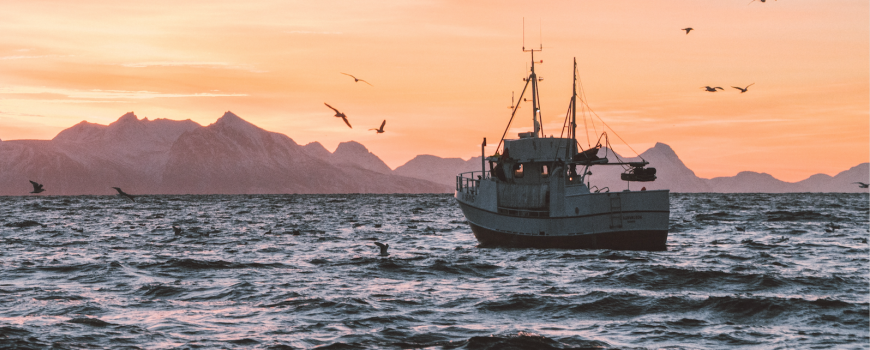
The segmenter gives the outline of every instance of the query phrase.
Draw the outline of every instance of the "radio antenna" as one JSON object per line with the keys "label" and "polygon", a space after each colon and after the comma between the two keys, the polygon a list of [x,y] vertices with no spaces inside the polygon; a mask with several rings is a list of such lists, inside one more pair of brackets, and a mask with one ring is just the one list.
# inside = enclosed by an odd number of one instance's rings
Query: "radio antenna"
{"label": "radio antenna", "polygon": [[[538,82],[543,79],[537,76],[535,72],[535,66],[534,51],[542,52],[542,43],[538,50],[531,48],[526,51],[524,44],[524,16],[523,18],[523,52],[530,52],[531,56],[531,69],[528,78],[524,79],[528,84],[531,83],[532,107],[534,131],[535,137],[543,137],[544,135],[542,127],[543,123],[542,116],[540,109],[540,100],[538,94]],[[540,63],[542,63],[541,59]]]}
{"label": "radio antenna", "polygon": [[525,35],[524,26],[524,16],[523,18],[523,26],[522,43],[523,44],[522,47],[523,51],[525,51],[524,40],[524,33]]}

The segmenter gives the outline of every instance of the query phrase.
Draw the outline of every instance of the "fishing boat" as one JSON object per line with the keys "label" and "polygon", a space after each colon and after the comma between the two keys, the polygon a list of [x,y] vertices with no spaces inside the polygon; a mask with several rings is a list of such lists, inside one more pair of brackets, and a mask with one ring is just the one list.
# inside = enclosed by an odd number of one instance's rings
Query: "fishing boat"
{"label": "fishing boat", "polygon": [[[608,188],[599,188],[591,183],[592,167],[621,166],[624,170],[620,177],[628,183],[654,181],[657,173],[646,160],[627,162],[617,159],[611,162],[608,157],[599,157],[599,152],[611,150],[605,131],[592,148],[581,149],[576,136],[578,95],[577,90],[577,65],[574,59],[574,80],[572,94],[561,135],[547,137],[543,134],[538,87],[539,78],[535,72],[535,49],[527,50],[523,47],[523,52],[531,52],[532,62],[529,76],[525,80],[525,86],[511,114],[511,118],[493,156],[483,155],[480,171],[464,172],[456,177],[455,197],[481,247],[495,247],[638,250],[666,250],[669,220],[669,190],[612,191]],[[519,133],[517,139],[504,139],[527,90],[530,90],[534,131]],[[483,154],[486,144],[485,137],[481,149]]]}

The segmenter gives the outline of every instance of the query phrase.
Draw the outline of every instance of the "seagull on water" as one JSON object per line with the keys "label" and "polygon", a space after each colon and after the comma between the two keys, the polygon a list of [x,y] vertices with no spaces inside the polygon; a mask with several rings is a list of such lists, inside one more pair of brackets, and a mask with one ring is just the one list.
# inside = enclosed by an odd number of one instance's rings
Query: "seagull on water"
{"label": "seagull on water", "polygon": [[342,118],[349,128],[352,128],[351,124],[349,123],[345,114],[339,111],[333,107],[326,103],[324,103],[325,105],[336,112],[335,117],[337,117]]}
{"label": "seagull on water", "polygon": [[686,31],[686,34],[690,34],[688,33],[694,29],[692,27],[688,27],[686,28],[680,29]]}
{"label": "seagull on water", "polygon": [[715,89],[724,90],[722,87],[716,87],[706,86],[702,88],[706,89],[704,90],[710,92],[714,92],[718,91]]}
{"label": "seagull on water", "polygon": [[378,242],[374,242],[374,244],[380,248],[380,256],[388,256],[389,254],[387,251],[389,244],[386,244]]}
{"label": "seagull on water", "polygon": [[748,89],[750,85],[751,86],[755,84],[753,83],[748,85],[744,88],[739,87],[735,86],[732,86],[732,87],[741,91],[741,93],[745,93]]}
{"label": "seagull on water", "polygon": [[176,236],[177,235],[182,235],[183,231],[182,229],[174,225],[173,224],[172,228]]}
{"label": "seagull on water", "polygon": [[373,85],[366,81],[362,79],[357,78],[354,76],[350,74],[344,73],[340,73],[351,77],[356,81],[354,82],[365,82],[367,84],[371,86],[373,86]]}
{"label": "seagull on water", "polygon": [[[859,184],[859,188],[866,188],[870,187],[870,184],[861,182],[854,182],[852,183]],[[41,184],[40,187],[41,189]]]}
{"label": "seagull on water", "polygon": [[29,193],[33,193],[36,194],[46,191],[43,189],[43,185],[38,183],[31,180],[29,180],[33,187],[33,191]]}
{"label": "seagull on water", "polygon": [[127,198],[133,202],[135,202],[135,200],[133,196],[128,194],[123,191],[118,187],[111,187],[117,191],[119,196],[122,196]]}
{"label": "seagull on water", "polygon": [[368,130],[374,130],[379,134],[384,132],[384,128],[386,121],[384,120],[380,126],[380,128],[378,129],[374,128]]}

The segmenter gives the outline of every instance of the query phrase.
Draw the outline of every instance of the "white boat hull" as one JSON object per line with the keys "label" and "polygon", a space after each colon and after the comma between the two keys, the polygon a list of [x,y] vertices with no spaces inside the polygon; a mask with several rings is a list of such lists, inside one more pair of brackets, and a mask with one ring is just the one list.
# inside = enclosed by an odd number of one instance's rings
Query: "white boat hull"
{"label": "white boat hull", "polygon": [[[668,191],[644,191],[584,194],[568,200],[566,211],[574,215],[553,216],[542,211],[507,210],[499,207],[497,211],[487,210],[476,204],[478,197],[457,191],[456,198],[474,234],[482,246],[579,249],[652,250],[666,250],[669,220],[669,208]],[[586,205],[582,210],[570,203]],[[616,202],[620,203],[619,207],[611,206]]]}

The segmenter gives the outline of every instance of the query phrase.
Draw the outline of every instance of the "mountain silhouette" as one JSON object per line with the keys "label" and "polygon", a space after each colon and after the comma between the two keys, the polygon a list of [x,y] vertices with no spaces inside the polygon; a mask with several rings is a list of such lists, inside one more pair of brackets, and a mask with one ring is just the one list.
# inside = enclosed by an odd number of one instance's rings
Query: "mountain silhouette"
{"label": "mountain silhouette", "polygon": [[[393,170],[363,145],[355,141],[341,142],[333,153],[315,141],[302,147],[286,135],[261,129],[229,111],[211,125],[203,126],[189,120],[141,119],[130,111],[108,126],[83,121],[61,132],[51,140],[0,140],[0,195],[26,195],[31,189],[29,178],[47,185],[45,195],[116,194],[112,187],[119,187],[132,194],[270,194],[293,193],[452,193],[457,173],[481,170],[480,156],[465,160],[458,158],[442,158],[432,155],[419,155]],[[680,160],[676,152],[662,142],[633,158],[623,157],[604,147],[598,154],[611,160],[636,161],[644,159],[657,169],[657,181],[631,184],[620,180],[621,166],[594,166],[589,181],[597,189],[621,191],[627,188],[669,189],[673,192],[869,192],[858,187],[854,182],[867,182],[870,177],[870,163],[863,163],[833,176],[817,174],[795,184],[779,180],[768,174],[746,171],[730,177],[700,178]]]}
{"label": "mountain silhouette", "polygon": [[[625,157],[605,147],[599,150],[598,157],[607,158],[612,163],[621,160],[625,162],[648,161],[657,171],[657,180],[652,182],[640,182],[628,183],[621,180],[620,175],[625,169],[619,165],[594,166],[589,169],[593,174],[588,178],[591,185],[596,189],[613,192],[627,189],[638,190],[644,187],[649,190],[668,189],[672,192],[692,193],[707,192],[740,193],[833,192],[868,192],[868,189],[860,189],[854,182],[866,182],[870,176],[870,163],[863,163],[832,177],[824,174],[818,174],[800,182],[792,183],[779,180],[768,174],[748,171],[741,172],[734,176],[709,179],[699,177],[680,160],[677,154],[670,146],[659,142],[649,149],[641,153],[639,157]],[[475,157],[465,161],[459,158],[444,158],[428,155],[420,155],[394,170],[394,173],[454,186],[456,173],[481,170],[480,157]]]}
{"label": "mountain silhouette", "polygon": [[17,140],[0,142],[0,195],[22,195],[29,191],[28,179],[38,179],[50,189],[45,195],[114,194],[112,186],[124,188],[126,192],[133,194],[349,193],[441,193],[449,191],[450,187],[419,179],[381,173],[356,166],[335,165],[312,156],[286,135],[264,130],[244,120],[231,112],[227,112],[213,124],[204,127],[190,120],[182,121],[139,119],[129,112],[108,126],[83,122],[61,132],[53,140]]}
{"label": "mountain silhouette", "polygon": [[352,166],[373,171],[384,174],[390,174],[394,172],[378,157],[372,153],[363,145],[355,141],[341,142],[333,153],[331,153],[323,147],[320,143],[316,142],[309,143],[303,147],[308,154],[332,164],[344,166]]}
{"label": "mountain silhouette", "polygon": [[481,156],[474,157],[466,161],[459,158],[442,158],[431,155],[419,155],[397,168],[393,172],[399,175],[423,179],[453,187],[455,187],[456,182],[455,178],[459,173],[473,171],[481,171]]}

